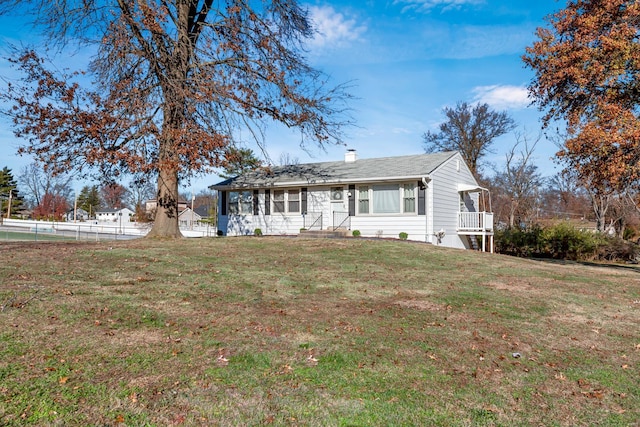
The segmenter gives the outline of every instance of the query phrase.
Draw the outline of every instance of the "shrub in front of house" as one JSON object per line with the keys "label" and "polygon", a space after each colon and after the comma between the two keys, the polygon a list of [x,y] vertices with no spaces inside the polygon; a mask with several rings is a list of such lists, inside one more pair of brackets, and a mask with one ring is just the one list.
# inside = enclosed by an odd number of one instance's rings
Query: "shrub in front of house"
{"label": "shrub in front of house", "polygon": [[352,232],[352,236],[355,237],[359,237],[361,236],[361,232],[358,230],[353,230]]}
{"label": "shrub in front of house", "polygon": [[256,228],[254,231],[254,236],[262,236],[263,234],[261,229],[260,228]]}
{"label": "shrub in front of house", "polygon": [[408,238],[408,234],[405,232],[400,232],[399,235],[399,239],[402,240],[407,240]]}

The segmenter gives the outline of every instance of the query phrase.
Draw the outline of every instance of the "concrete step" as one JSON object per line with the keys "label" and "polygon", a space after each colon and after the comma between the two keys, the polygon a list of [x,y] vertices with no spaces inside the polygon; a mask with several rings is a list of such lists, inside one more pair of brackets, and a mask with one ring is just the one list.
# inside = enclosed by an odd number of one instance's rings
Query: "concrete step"
{"label": "concrete step", "polygon": [[350,231],[345,229],[338,229],[336,230],[306,230],[300,231],[299,237],[310,238],[342,238],[350,236]]}

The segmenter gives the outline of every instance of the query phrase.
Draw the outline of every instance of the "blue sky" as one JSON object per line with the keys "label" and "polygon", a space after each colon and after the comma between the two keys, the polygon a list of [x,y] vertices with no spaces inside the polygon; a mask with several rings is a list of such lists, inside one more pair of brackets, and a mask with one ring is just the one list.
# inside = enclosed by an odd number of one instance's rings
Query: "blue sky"
{"label": "blue sky", "polygon": [[[346,129],[345,145],[305,151],[300,148],[297,133],[276,126],[267,130],[267,152],[276,164],[283,152],[303,163],[342,159],[346,148],[356,149],[360,158],[414,154],[423,152],[422,135],[427,131],[435,131],[443,119],[442,109],[462,101],[488,103],[493,109],[508,112],[518,124],[518,131],[535,139],[540,130],[540,113],[528,104],[526,86],[534,75],[524,67],[521,58],[525,48],[533,43],[535,27],[545,25],[543,17],[565,6],[565,1],[546,0],[340,0],[304,2],[309,9],[318,32],[308,46],[308,59],[311,64],[329,74],[335,84],[350,82],[350,91],[356,98],[350,104],[356,126]],[[32,42],[37,41],[29,28],[16,17],[0,17],[0,47],[9,43]],[[6,122],[0,122],[0,168],[8,165],[15,173],[31,159],[17,157],[15,153],[16,141]],[[536,162],[543,174],[551,175],[556,172],[551,158],[557,149],[553,143],[542,139],[535,150]],[[494,147],[497,153],[486,159],[499,167],[504,161],[504,154],[516,141],[515,133],[511,133],[496,140]],[[216,175],[195,179],[186,190],[198,191],[217,181]],[[0,76],[9,73],[5,59],[0,60]],[[72,63],[83,59],[75,56],[61,59]]]}

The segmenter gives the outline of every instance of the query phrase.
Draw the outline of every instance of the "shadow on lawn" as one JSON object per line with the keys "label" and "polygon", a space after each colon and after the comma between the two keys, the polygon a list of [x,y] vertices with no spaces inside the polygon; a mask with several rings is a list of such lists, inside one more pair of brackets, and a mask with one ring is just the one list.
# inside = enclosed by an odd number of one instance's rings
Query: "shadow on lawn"
{"label": "shadow on lawn", "polygon": [[585,261],[563,260],[547,258],[530,258],[531,260],[546,263],[552,264],[567,265],[581,265],[585,266],[607,268],[614,269],[618,269],[628,271],[632,271],[640,274],[640,265],[628,263],[629,264],[611,263],[603,262]]}

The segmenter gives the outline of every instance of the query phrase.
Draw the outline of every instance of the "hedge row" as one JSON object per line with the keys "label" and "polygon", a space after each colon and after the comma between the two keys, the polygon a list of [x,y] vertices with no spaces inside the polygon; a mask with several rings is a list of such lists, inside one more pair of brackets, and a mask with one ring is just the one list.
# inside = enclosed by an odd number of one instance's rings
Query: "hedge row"
{"label": "hedge row", "polygon": [[534,257],[573,260],[588,261],[598,260],[615,261],[634,261],[639,253],[637,245],[618,238],[607,236],[603,234],[578,229],[566,222],[547,227],[537,226],[524,230],[514,228],[497,231],[495,235],[496,252],[521,257]]}

